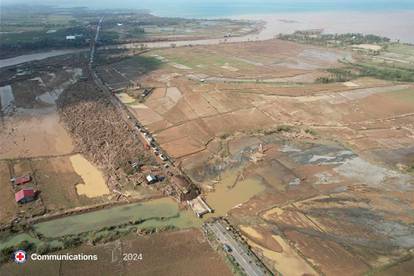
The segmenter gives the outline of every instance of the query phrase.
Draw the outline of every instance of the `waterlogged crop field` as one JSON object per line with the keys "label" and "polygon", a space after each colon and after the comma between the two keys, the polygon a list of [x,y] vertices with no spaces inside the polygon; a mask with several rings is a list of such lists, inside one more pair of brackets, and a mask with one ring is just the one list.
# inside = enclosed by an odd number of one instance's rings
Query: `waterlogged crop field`
{"label": "waterlogged crop field", "polygon": [[255,22],[244,20],[212,19],[191,19],[164,17],[160,17],[142,12],[134,13],[119,13],[121,14],[106,17],[103,23],[102,30],[101,39],[111,38],[119,42],[137,42],[163,40],[170,40],[197,39],[217,37],[220,38],[230,36],[239,36],[254,32],[261,28],[260,22]]}
{"label": "waterlogged crop field", "polygon": [[[191,47],[191,51],[183,47],[148,51],[143,56],[160,60],[162,64],[158,68],[147,73],[138,80],[156,89],[141,103],[127,106],[154,135],[161,147],[180,164],[189,177],[202,188],[206,201],[216,212],[206,216],[225,215],[232,224],[252,230],[243,232],[254,251],[275,274],[292,275],[316,275],[320,272],[327,275],[336,275],[346,271],[353,275],[369,273],[410,257],[414,230],[412,216],[414,149],[413,84],[409,82],[411,61],[403,55],[411,56],[409,47],[392,45],[379,55],[366,55],[367,62],[359,74],[347,73],[349,64],[360,62],[359,53],[345,49],[319,47],[277,40]],[[375,58],[387,60],[385,64],[373,62]],[[400,69],[391,67],[403,65]]]}
{"label": "waterlogged crop field", "polygon": [[144,221],[136,226],[139,228],[169,226],[173,226],[180,228],[196,227],[200,223],[191,212],[180,212],[176,203],[171,198],[164,198],[148,201],[143,203],[139,203],[111,208],[79,215],[72,216],[41,223],[34,225],[35,231],[47,237],[56,237],[68,235],[73,235],[91,231],[99,230],[106,227],[117,226],[129,223],[129,222]]}

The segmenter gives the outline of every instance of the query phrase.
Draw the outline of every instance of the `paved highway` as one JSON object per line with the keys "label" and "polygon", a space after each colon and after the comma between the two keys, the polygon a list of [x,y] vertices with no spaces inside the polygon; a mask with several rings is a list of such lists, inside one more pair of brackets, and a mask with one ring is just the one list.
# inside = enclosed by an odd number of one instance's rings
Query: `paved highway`
{"label": "paved highway", "polygon": [[262,268],[256,264],[256,258],[248,254],[249,250],[241,244],[233,237],[232,233],[225,228],[218,220],[212,223],[207,223],[206,226],[214,233],[216,237],[223,245],[226,244],[231,247],[231,251],[226,253],[231,255],[235,258],[236,262],[240,264],[240,265],[246,273],[247,275],[252,276],[261,276],[265,274]]}
{"label": "paved highway", "polygon": [[101,17],[97,25],[97,28],[94,40],[92,43],[92,45],[90,55],[90,65],[91,67],[94,59],[95,52],[96,46],[96,45],[98,41],[101,27],[104,17]]}

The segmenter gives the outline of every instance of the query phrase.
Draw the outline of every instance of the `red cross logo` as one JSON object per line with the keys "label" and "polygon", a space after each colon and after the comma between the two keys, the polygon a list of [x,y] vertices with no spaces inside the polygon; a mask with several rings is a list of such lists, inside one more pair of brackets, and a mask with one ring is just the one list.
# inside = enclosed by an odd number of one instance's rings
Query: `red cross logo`
{"label": "red cross logo", "polygon": [[25,257],[25,255],[23,253],[19,252],[16,256],[16,258],[20,261],[22,261]]}
{"label": "red cross logo", "polygon": [[17,250],[19,251],[16,251],[14,255],[14,259],[16,263],[21,264],[25,262],[26,262],[26,252],[22,250]]}

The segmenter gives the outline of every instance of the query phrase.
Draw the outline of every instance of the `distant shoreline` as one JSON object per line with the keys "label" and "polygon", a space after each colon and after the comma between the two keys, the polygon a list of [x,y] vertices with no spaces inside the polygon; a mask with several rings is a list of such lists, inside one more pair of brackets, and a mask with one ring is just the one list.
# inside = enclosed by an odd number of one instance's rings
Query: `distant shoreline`
{"label": "distant shoreline", "polygon": [[280,13],[245,15],[232,16],[227,18],[235,19],[263,20],[267,23],[264,31],[260,33],[260,39],[272,38],[280,33],[288,34],[298,30],[323,29],[325,33],[354,33],[373,34],[390,38],[394,41],[399,40],[404,43],[414,44],[414,11],[403,11],[399,12],[328,12]]}

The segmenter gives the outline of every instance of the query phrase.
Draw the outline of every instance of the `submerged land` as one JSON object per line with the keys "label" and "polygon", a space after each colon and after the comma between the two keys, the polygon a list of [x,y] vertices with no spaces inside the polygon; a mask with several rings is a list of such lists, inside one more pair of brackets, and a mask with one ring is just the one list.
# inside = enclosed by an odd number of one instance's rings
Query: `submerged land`
{"label": "submerged land", "polygon": [[[138,270],[147,275],[278,275],[409,275],[413,264],[414,232],[414,46],[385,37],[355,32],[338,34],[316,29],[297,29],[287,34],[261,37],[267,30],[264,21],[216,19],[185,19],[157,17],[142,11],[93,11],[85,9],[35,10],[28,22],[18,9],[2,20],[2,30],[0,70],[0,183],[3,193],[0,202],[0,271],[15,275],[57,273],[71,275],[76,271],[107,275],[131,275]],[[22,267],[12,262],[11,255],[17,248],[39,253],[89,252],[99,254],[99,261],[81,264],[27,261]],[[37,191],[34,200],[24,204],[15,202],[15,195],[23,186]],[[143,260],[128,263],[112,253],[143,253]],[[10,179],[25,175],[31,177],[29,183],[19,185]],[[211,210],[199,218],[195,215],[203,205],[201,199]]]}

